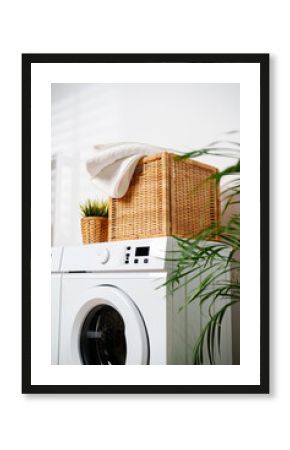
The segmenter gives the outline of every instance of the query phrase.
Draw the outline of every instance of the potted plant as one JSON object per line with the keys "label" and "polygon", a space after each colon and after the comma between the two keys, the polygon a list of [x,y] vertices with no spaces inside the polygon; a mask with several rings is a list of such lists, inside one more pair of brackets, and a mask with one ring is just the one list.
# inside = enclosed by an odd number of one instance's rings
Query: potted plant
{"label": "potted plant", "polygon": [[[171,284],[173,290],[178,289],[180,285],[187,284],[187,275],[202,280],[194,291],[189,291],[186,301],[186,305],[197,301],[201,304],[209,303],[208,311],[209,319],[195,342],[192,355],[192,364],[203,365],[206,357],[210,364],[215,364],[216,351],[221,352],[220,338],[223,319],[227,310],[240,301],[240,261],[239,257],[240,249],[240,214],[239,210],[240,196],[240,169],[239,148],[224,148],[216,147],[198,150],[185,154],[180,158],[194,158],[203,155],[212,155],[236,158],[236,162],[232,164],[222,171],[210,177],[219,183],[221,179],[227,179],[230,175],[230,181],[225,184],[221,194],[221,199],[224,206],[221,221],[204,229],[193,239],[177,238],[179,247],[177,268],[168,279],[167,283]],[[223,250],[226,246],[231,249],[227,256],[224,256]],[[228,274],[228,281],[218,282],[219,278],[224,278],[224,274]],[[226,304],[219,308],[219,299],[226,299]],[[215,271],[212,270],[212,261],[215,261]],[[208,241],[207,246],[203,245],[204,241]]]}
{"label": "potted plant", "polygon": [[108,240],[108,202],[104,201],[92,200],[88,199],[84,204],[80,204],[80,208],[82,216],[81,221],[81,225],[82,239],[84,244],[89,244],[93,243],[104,242]]}

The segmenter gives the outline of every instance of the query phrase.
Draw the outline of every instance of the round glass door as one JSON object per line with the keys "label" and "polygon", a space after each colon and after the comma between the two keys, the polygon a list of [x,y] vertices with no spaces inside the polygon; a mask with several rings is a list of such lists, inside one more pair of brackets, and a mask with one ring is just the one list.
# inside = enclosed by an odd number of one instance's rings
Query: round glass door
{"label": "round glass door", "polygon": [[75,297],[75,304],[71,300],[63,304],[62,318],[61,361],[70,361],[70,363],[89,365],[148,365],[150,360],[150,344],[145,322],[140,310],[132,299],[121,289],[112,285],[101,284],[88,289],[81,295]]}
{"label": "round glass door", "polygon": [[80,351],[83,362],[86,365],[122,365],[126,364],[126,359],[127,351],[125,333],[125,327],[123,319],[119,312],[111,306],[107,305],[98,305],[91,310],[85,319],[81,330],[80,341]]}

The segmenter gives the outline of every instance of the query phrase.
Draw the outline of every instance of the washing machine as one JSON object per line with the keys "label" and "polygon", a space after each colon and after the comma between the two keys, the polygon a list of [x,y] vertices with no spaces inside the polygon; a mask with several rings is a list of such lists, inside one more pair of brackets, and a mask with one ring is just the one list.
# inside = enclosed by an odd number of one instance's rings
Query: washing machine
{"label": "washing machine", "polygon": [[[52,318],[52,363],[68,365],[141,365],[192,364],[192,350],[202,328],[206,315],[197,301],[185,307],[188,288],[193,289],[198,280],[173,292],[166,282],[174,267],[172,252],[178,251],[176,241],[169,236],[149,239],[109,242],[82,246],[66,247],[62,249],[58,273],[53,273],[55,286],[52,290],[52,303],[55,309]],[[230,314],[224,321],[222,336],[223,356],[222,364],[231,364],[231,331]]]}

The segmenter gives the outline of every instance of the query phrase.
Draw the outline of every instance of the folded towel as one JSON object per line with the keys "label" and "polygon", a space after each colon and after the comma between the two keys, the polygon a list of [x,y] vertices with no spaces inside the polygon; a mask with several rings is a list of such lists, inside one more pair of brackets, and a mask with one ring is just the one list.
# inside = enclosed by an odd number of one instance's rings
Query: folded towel
{"label": "folded towel", "polygon": [[92,182],[101,190],[111,197],[116,198],[121,198],[126,194],[132,177],[139,160],[145,155],[163,152],[165,148],[139,143],[125,143],[102,144],[94,146],[94,157],[87,161],[86,167],[92,178]]}

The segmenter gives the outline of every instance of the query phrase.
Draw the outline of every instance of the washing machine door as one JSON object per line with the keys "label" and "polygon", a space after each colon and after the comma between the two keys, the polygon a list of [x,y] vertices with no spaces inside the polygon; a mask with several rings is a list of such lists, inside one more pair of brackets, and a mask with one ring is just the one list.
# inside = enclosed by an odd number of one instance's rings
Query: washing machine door
{"label": "washing machine door", "polygon": [[108,285],[99,285],[89,290],[82,302],[82,306],[77,315],[74,328],[78,337],[78,346],[81,364],[88,365],[121,365],[125,364],[144,365],[149,364],[149,342],[146,327],[144,321],[140,312],[133,300],[124,292],[116,287]]}

